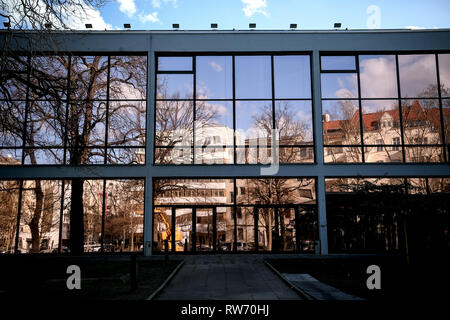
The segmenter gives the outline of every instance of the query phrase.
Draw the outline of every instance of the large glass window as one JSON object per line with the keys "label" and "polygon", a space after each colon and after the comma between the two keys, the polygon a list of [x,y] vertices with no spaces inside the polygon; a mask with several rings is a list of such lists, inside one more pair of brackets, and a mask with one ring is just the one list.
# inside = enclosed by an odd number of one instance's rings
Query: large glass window
{"label": "large glass window", "polygon": [[[445,144],[447,140],[445,127],[446,115],[445,100],[438,100],[447,94],[446,81],[447,59],[446,55],[425,54],[419,55],[393,54],[373,55],[321,56],[322,90],[323,133],[326,163],[344,163],[365,162],[369,163],[390,162],[445,162],[446,156]],[[439,66],[441,86],[438,90],[436,61],[439,57]]]}
{"label": "large glass window", "polygon": [[144,185],[144,181],[140,179],[107,180],[99,179],[49,180],[37,179],[33,180],[11,181],[5,180],[0,182],[0,253],[68,253],[73,245],[72,240],[78,237],[83,243],[83,252],[110,252],[143,251]]}
{"label": "large glass window", "polygon": [[326,182],[326,199],[329,253],[375,253],[394,252],[406,254],[421,254],[447,248],[450,241],[448,234],[449,200],[445,193],[450,189],[449,178],[328,178]]}
{"label": "large glass window", "polygon": [[145,128],[147,65],[147,57],[141,56],[38,56],[28,57],[11,57],[9,67],[2,70],[2,85],[0,89],[1,126],[0,135],[0,154],[9,160],[1,164],[65,164],[72,165],[95,164],[130,164],[145,163]]}
{"label": "large glass window", "polygon": [[266,179],[154,179],[154,207],[153,220],[154,252],[161,252],[165,251],[167,239],[167,249],[174,252],[179,251],[283,251],[314,252],[318,235],[315,184],[315,180],[306,178]]}
{"label": "large glass window", "polygon": [[[155,164],[268,164],[273,158],[272,144],[278,144],[279,159],[281,163],[307,163],[314,162],[312,120],[310,55],[198,55],[189,57],[173,56],[158,56],[159,64],[163,63],[164,67],[158,67],[157,86],[155,149]],[[272,142],[276,132],[277,139]]]}

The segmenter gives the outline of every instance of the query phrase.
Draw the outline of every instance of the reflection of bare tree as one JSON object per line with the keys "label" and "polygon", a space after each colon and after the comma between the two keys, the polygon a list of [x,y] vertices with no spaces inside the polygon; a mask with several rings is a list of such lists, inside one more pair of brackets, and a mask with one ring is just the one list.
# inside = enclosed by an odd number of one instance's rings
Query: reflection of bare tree
{"label": "reflection of bare tree", "polygon": [[0,184],[0,249],[5,252],[9,252],[11,247],[13,243],[16,232],[18,197],[19,190],[19,186],[18,182],[14,181],[2,181]]}
{"label": "reflection of bare tree", "polygon": [[[211,107],[211,105],[204,101],[196,101],[195,106],[195,120],[194,117],[194,101],[179,100],[181,93],[177,92],[171,95],[168,91],[168,85],[166,79],[162,78],[158,83],[158,99],[167,99],[162,101],[157,101],[156,112],[156,123],[155,146],[164,146],[167,148],[156,148],[155,153],[155,162],[160,164],[171,163],[173,159],[172,153],[175,146],[183,146],[190,149],[193,144],[194,126],[194,120],[197,126],[207,126],[213,123],[218,115],[216,109]],[[182,157],[185,155],[179,155]]]}
{"label": "reflection of bare tree", "polygon": [[[102,56],[69,58],[57,56],[37,57],[30,58],[31,63],[23,64],[22,60],[17,60],[13,66],[19,68],[5,73],[4,85],[0,88],[3,96],[12,98],[2,104],[1,117],[2,141],[23,141],[28,148],[24,149],[24,159],[34,165],[41,163],[44,155],[52,162],[63,163],[65,155],[60,150],[67,144],[66,163],[73,165],[89,164],[96,156],[105,157],[104,150],[106,129],[105,124],[108,115],[111,120],[110,126],[112,145],[143,145],[145,133],[145,105],[127,102],[111,103],[110,113],[106,115],[106,103],[98,100],[107,98],[107,80],[108,68],[113,71],[111,81],[111,95],[117,98],[130,96],[130,91],[145,95],[142,78],[146,79],[146,68],[145,57],[112,57],[109,62],[107,58]],[[82,229],[83,195],[83,181],[79,179],[72,179],[71,198],[73,217],[78,223],[72,223],[72,234],[83,234]],[[43,193],[40,181],[36,180],[35,186],[36,208],[36,220],[40,215]],[[26,110],[23,103],[13,101],[13,97],[25,100],[26,94],[31,101]],[[82,241],[79,239],[73,243],[79,243],[78,250],[82,251]],[[31,229],[38,228],[37,222],[30,225]],[[116,159],[112,156],[108,161],[114,163]],[[25,113],[27,126],[24,131]],[[70,103],[66,103],[65,98],[70,98]],[[39,102],[35,99],[46,99]],[[69,83],[66,82],[70,73]],[[32,234],[38,234],[35,229]],[[91,148],[96,145],[100,148]],[[136,152],[135,148],[130,151]]]}
{"label": "reflection of bare tree", "polygon": [[[310,179],[283,179],[246,179],[246,193],[238,196],[237,203],[246,203],[270,205],[291,204],[298,204],[303,202],[300,190],[305,189],[311,190],[311,198],[314,192],[312,189],[314,185],[314,181]],[[272,230],[275,224],[273,210],[269,208],[262,208],[259,212],[259,225],[265,229],[265,234],[267,238],[267,248],[271,250],[273,241],[272,236]],[[281,237],[283,241],[282,243],[286,245],[285,222],[286,215],[290,214],[290,210],[279,210],[279,227],[282,232]]]}
{"label": "reflection of bare tree", "polygon": [[[279,140],[277,142],[278,145],[294,145],[311,144],[310,138],[311,125],[309,122],[298,118],[288,100],[278,103],[275,109],[275,127],[277,131]],[[266,137],[268,137],[268,145],[270,145],[272,135],[273,119],[272,104],[268,104],[263,107],[261,114],[255,115],[253,116],[254,126],[257,129]],[[292,163],[300,161],[299,160],[298,148],[282,148],[279,153],[279,161],[282,163]]]}

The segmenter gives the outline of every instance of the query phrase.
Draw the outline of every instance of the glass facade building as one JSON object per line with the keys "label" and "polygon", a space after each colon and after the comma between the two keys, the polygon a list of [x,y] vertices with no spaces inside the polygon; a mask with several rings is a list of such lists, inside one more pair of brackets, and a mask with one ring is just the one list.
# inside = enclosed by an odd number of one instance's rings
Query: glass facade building
{"label": "glass facade building", "polygon": [[0,40],[12,48],[2,54],[0,96],[0,248],[2,254],[25,253],[142,252],[146,255],[163,253],[224,252],[290,252],[320,254],[337,253],[370,253],[447,252],[450,244],[449,226],[450,190],[450,32],[445,30],[359,31],[243,31],[185,32],[153,31],[48,33],[48,39],[58,44],[58,50],[49,51],[45,41],[32,45],[19,41],[19,35],[7,30],[0,32]]}

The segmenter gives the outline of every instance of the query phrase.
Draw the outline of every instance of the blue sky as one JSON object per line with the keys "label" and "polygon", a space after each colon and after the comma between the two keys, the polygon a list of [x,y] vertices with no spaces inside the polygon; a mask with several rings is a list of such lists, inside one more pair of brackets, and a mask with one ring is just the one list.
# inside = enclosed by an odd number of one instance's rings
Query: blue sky
{"label": "blue sky", "polygon": [[[105,26],[115,29],[122,28],[124,23],[131,23],[133,30],[172,29],[172,23],[180,23],[180,29],[191,30],[201,30],[210,28],[210,23],[219,23],[219,29],[248,29],[248,23],[253,22],[257,24],[257,29],[287,29],[290,23],[297,23],[300,29],[331,29],[334,22],[341,22],[343,28],[355,29],[368,28],[367,21],[376,14],[379,28],[450,28],[450,0],[395,0],[343,0],[337,1],[313,0],[205,0],[112,0],[100,9],[100,14],[92,17],[94,28],[99,29]],[[373,11],[374,6],[380,9]]]}

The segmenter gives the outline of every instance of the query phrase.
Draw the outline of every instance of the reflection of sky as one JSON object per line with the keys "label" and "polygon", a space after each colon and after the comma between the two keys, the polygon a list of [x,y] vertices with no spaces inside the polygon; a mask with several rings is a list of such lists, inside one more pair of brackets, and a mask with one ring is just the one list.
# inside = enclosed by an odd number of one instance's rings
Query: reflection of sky
{"label": "reflection of sky", "polygon": [[[438,55],[439,63],[439,68],[440,84],[447,88],[447,97],[450,96],[450,54],[440,54]],[[443,91],[442,94],[444,94]]]}
{"label": "reflection of sky", "polygon": [[158,98],[166,99],[175,98],[184,99],[188,98],[192,98],[193,88],[193,74],[159,74],[157,77],[158,87],[164,83],[166,85],[161,89],[167,92],[158,92]]}
{"label": "reflection of sky", "polygon": [[274,61],[275,95],[275,98],[311,98],[311,88],[309,56],[291,56],[275,56]]}
{"label": "reflection of sky", "polygon": [[272,97],[271,80],[271,61],[270,56],[235,56],[235,62],[236,68],[235,72],[236,76],[236,99],[269,99]]}
{"label": "reflection of sky", "polygon": [[322,56],[321,59],[321,66],[322,70],[355,70],[356,68],[355,61],[355,57],[353,56]]}
{"label": "reflection of sky", "polygon": [[196,82],[197,98],[218,99],[232,99],[232,60],[231,56],[200,56],[196,58]]}
{"label": "reflection of sky", "polygon": [[419,97],[421,92],[427,88],[430,85],[437,87],[437,81],[435,59],[435,55],[399,55],[400,84],[402,97]]}
{"label": "reflection of sky", "polygon": [[[263,115],[265,110],[272,107],[272,101],[240,101],[236,103],[236,130],[245,132],[244,136],[249,138],[262,137],[268,136],[266,132],[259,132],[259,129],[254,127],[254,117]],[[267,120],[271,123],[271,119]]]}
{"label": "reflection of sky", "polygon": [[321,75],[321,80],[322,98],[358,98],[357,87],[357,75],[352,73],[350,74],[343,74],[327,73]]}
{"label": "reflection of sky", "polygon": [[158,60],[158,70],[161,71],[192,71],[192,58],[190,57],[159,57]]}
{"label": "reflection of sky", "polygon": [[204,103],[207,110],[212,110],[215,115],[213,119],[209,120],[208,124],[218,124],[226,126],[232,129],[233,127],[233,107],[231,101],[209,101],[205,102],[196,102],[199,103]]}
{"label": "reflection of sky", "polygon": [[395,56],[391,55],[369,56],[371,55],[359,55],[360,68],[361,98],[396,98],[398,95],[397,86],[396,69]]}
{"label": "reflection of sky", "polygon": [[[276,107],[276,115],[279,109],[286,103],[288,104],[288,109],[293,115],[293,119],[286,119],[286,121],[291,123],[296,122],[301,122],[303,130],[306,130],[302,134],[306,140],[312,140],[312,134],[313,136],[312,127],[312,107],[310,101],[277,101],[275,105]],[[279,125],[280,127],[284,125],[282,121]]]}
{"label": "reflection of sky", "polygon": [[394,110],[398,108],[398,101],[396,100],[363,100],[361,101],[363,114],[372,113],[383,111]]}
{"label": "reflection of sky", "polygon": [[350,117],[352,116],[354,112],[358,109],[358,101],[352,100],[342,100],[338,101],[334,100],[325,100],[327,101],[322,101],[322,106],[323,114],[329,114],[331,117],[330,121],[331,120],[337,120],[348,119],[348,115],[343,112],[342,104],[344,104],[344,106],[351,106],[352,112],[350,113]]}

